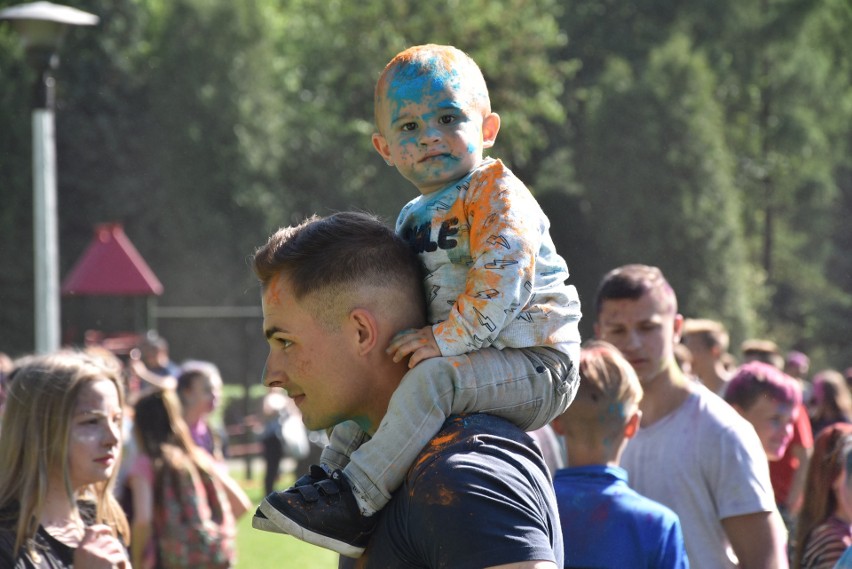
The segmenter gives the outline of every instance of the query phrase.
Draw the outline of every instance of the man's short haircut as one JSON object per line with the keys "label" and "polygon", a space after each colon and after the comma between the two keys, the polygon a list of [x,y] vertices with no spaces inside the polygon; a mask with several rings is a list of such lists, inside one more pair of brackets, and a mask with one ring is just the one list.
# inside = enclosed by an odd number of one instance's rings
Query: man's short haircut
{"label": "man's short haircut", "polygon": [[677,300],[674,291],[659,268],[641,264],[630,264],[613,269],[604,276],[597,290],[595,301],[596,314],[600,314],[604,300],[620,300],[624,299],[637,300],[647,293],[659,294],[664,301],[668,301],[672,313],[677,313]]}
{"label": "man's short haircut", "polygon": [[720,322],[709,319],[697,319],[689,318],[684,321],[682,336],[695,336],[700,339],[703,345],[709,349],[718,346],[723,354],[728,351],[730,342],[729,335],[724,325]]}
{"label": "man's short haircut", "polygon": [[727,385],[724,397],[730,404],[737,405],[747,411],[761,398],[768,397],[779,402],[791,404],[794,408],[799,406],[803,398],[798,384],[795,380],[773,365],[759,361],[751,361],[739,367]]}
{"label": "man's short haircut", "polygon": [[480,68],[468,54],[458,48],[448,45],[426,44],[411,47],[399,53],[386,65],[379,78],[375,87],[374,100],[376,127],[381,129],[378,112],[382,100],[398,78],[416,88],[425,80],[429,80],[431,84],[438,80],[448,82],[454,87],[468,90],[473,97],[473,102],[485,112],[491,112],[490,98],[486,82]]}
{"label": "man's short haircut", "polygon": [[575,422],[580,421],[587,425],[579,435],[591,438],[603,436],[614,438],[620,437],[628,420],[638,409],[643,393],[641,385],[634,369],[617,348],[606,342],[599,340],[594,340],[585,344],[581,351],[579,368],[580,382],[575,400],[565,413]]}
{"label": "man's short haircut", "polygon": [[256,250],[253,261],[253,269],[264,291],[280,274],[285,274],[297,301],[318,293],[342,293],[364,286],[399,289],[409,291],[422,301],[422,274],[419,261],[406,242],[398,236],[376,216],[359,212],[342,212],[323,218],[314,215],[298,225],[279,229],[271,236],[266,244]]}
{"label": "man's short haircut", "polygon": [[748,339],[742,343],[740,348],[744,360],[749,361],[759,361],[767,363],[779,368],[783,368],[784,360],[777,345],[774,341],[765,339]]}

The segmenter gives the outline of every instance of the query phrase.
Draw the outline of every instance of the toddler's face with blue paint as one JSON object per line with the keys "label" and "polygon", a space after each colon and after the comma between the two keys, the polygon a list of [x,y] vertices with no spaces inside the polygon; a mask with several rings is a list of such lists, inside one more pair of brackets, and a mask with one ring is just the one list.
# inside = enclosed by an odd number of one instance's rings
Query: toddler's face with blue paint
{"label": "toddler's face with blue paint", "polygon": [[423,195],[439,190],[464,177],[482,161],[484,148],[492,147],[500,124],[498,114],[485,111],[461,76],[454,73],[436,74],[414,77],[399,73],[391,79],[377,110],[380,132],[373,135],[373,144],[388,164],[395,166],[403,176],[414,184]]}

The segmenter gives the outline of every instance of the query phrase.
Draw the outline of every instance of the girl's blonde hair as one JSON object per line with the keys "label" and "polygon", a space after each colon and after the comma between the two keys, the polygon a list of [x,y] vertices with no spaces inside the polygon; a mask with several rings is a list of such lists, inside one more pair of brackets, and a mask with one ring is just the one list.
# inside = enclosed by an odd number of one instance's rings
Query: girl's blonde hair
{"label": "girl's blonde hair", "polygon": [[30,556],[36,555],[33,539],[39,527],[38,517],[44,506],[50,472],[61,471],[69,501],[75,508],[78,498],[94,499],[96,506],[96,522],[109,525],[117,536],[127,543],[129,535],[128,521],[112,491],[118,470],[117,466],[108,480],[89,485],[78,492],[71,486],[68,450],[71,424],[78,397],[83,387],[96,381],[109,380],[117,389],[120,405],[124,406],[124,390],[118,371],[101,360],[77,352],[60,352],[55,354],[28,357],[18,361],[10,377],[0,442],[0,526],[16,530],[15,555],[25,545]]}

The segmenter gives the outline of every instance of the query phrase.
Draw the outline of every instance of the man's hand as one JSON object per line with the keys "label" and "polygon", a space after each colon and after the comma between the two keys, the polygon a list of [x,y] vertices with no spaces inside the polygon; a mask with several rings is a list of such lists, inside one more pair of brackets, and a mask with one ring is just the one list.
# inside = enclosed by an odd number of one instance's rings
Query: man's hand
{"label": "man's hand", "polygon": [[410,329],[402,331],[396,334],[386,352],[393,356],[393,361],[398,363],[406,357],[410,355],[408,367],[412,368],[425,359],[442,356],[440,350],[435,340],[431,326],[427,326],[420,329]]}

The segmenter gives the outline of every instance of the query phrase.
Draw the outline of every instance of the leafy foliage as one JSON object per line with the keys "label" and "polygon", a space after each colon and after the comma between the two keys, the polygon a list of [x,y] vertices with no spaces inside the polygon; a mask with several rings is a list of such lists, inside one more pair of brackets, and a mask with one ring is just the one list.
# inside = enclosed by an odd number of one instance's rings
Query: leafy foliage
{"label": "leafy foliage", "polygon": [[[826,365],[845,366],[852,362],[848,323],[852,317],[849,215],[852,211],[850,173],[852,13],[846,0],[768,0],[623,3],[612,0],[439,0],[435,2],[275,0],[77,0],[73,5],[101,16],[100,26],[72,30],[62,48],[57,107],[62,275],[66,274],[90,239],[93,223],[118,220],[165,285],[164,306],[257,304],[246,258],[270,231],[313,214],[353,208],[373,211],[391,220],[416,190],[377,157],[371,145],[373,87],[381,68],[398,51],[415,43],[452,43],[470,53],[481,65],[503,124],[493,155],[503,158],[536,193],[552,221],[554,237],[585,303],[584,334],[591,332],[593,291],[602,274],[619,263],[644,262],[660,265],[677,288],[684,314],[722,318],[739,341],[753,334],[775,338],[783,347],[803,349]],[[0,350],[19,354],[32,348],[31,189],[28,98],[31,75],[9,27],[0,24],[0,263]],[[198,357],[204,349],[222,352],[245,332],[239,325],[228,333],[218,325],[212,342],[203,322],[165,330],[176,352]]]}

